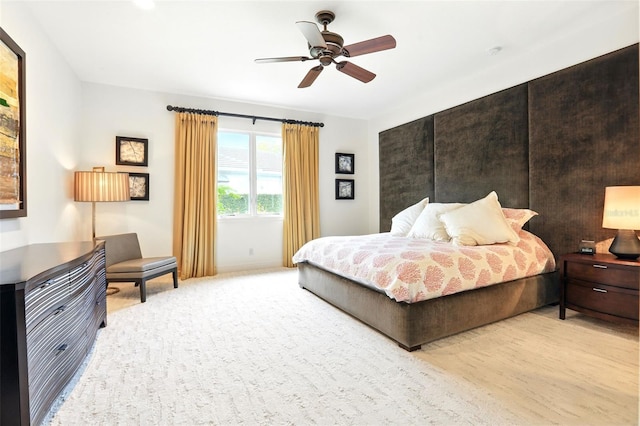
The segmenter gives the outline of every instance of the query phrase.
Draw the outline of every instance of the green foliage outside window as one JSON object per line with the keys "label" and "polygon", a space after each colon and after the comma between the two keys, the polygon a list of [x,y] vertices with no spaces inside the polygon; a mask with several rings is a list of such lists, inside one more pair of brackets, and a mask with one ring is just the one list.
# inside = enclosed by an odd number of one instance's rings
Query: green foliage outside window
{"label": "green foliage outside window", "polygon": [[[224,185],[219,185],[217,190],[218,194],[217,207],[217,211],[218,215],[248,214],[249,210],[249,194],[237,194],[231,187]],[[282,214],[282,194],[258,194],[257,199],[257,208],[258,214]]]}
{"label": "green foliage outside window", "polygon": [[258,214],[282,214],[282,194],[257,194],[257,208]]}
{"label": "green foliage outside window", "polygon": [[224,185],[219,185],[217,189],[217,211],[218,215],[246,214],[248,211],[248,201],[249,197],[248,194],[236,194],[231,187]]}

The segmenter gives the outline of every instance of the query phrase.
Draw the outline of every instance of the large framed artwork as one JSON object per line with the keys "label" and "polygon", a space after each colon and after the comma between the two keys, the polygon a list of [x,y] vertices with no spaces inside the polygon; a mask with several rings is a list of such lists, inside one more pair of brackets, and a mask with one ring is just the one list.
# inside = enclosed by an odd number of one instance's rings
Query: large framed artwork
{"label": "large framed artwork", "polygon": [[26,128],[25,83],[25,53],[1,27],[0,29],[0,218],[10,218],[25,217],[27,213],[26,174]]}

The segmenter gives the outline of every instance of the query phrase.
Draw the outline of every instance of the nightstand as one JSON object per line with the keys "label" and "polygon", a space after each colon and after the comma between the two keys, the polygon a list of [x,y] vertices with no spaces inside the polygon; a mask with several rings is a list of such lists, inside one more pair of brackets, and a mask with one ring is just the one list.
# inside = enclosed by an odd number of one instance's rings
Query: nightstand
{"label": "nightstand", "polygon": [[639,308],[640,262],[619,259],[612,255],[606,254],[585,255],[574,253],[561,256],[560,261],[560,276],[561,282],[559,318],[564,320],[567,308],[577,311],[590,316],[614,322],[638,325]]}

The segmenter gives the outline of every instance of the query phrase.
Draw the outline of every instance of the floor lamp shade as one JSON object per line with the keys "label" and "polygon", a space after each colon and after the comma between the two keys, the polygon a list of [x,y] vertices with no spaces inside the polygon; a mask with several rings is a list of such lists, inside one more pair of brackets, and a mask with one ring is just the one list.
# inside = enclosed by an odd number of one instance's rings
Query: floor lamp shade
{"label": "floor lamp shade", "polygon": [[640,242],[635,231],[640,229],[640,186],[614,186],[612,187],[606,187],[602,227],[612,229],[617,229],[618,232],[611,245],[609,251],[613,254],[620,258],[631,259],[637,259],[640,255]]}
{"label": "floor lamp shade", "polygon": [[74,173],[74,200],[81,202],[92,202],[92,237],[95,241],[95,202],[118,202],[130,200],[129,181],[129,173],[103,172],[104,168],[99,168],[94,168],[94,171],[79,171]]}
{"label": "floor lamp shade", "polygon": [[102,172],[83,171],[75,172],[74,187],[74,200],[88,202],[109,202],[126,201],[130,200],[129,185],[129,178],[128,173]]}

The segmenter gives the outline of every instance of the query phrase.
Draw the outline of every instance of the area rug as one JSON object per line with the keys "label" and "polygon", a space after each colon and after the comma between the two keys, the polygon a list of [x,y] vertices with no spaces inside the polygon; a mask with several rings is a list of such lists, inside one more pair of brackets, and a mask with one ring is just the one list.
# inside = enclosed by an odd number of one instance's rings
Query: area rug
{"label": "area rug", "polygon": [[123,283],[118,293],[108,297],[108,326],[101,330],[87,363],[50,420],[51,425],[409,425],[620,424],[636,423],[638,418],[638,327],[617,327],[570,314],[565,322],[557,319],[557,307],[549,307],[422,346],[423,350],[407,353],[388,338],[297,286],[297,270],[280,268],[252,273],[226,274],[211,278],[186,280],[175,290],[169,281],[154,281],[148,285],[147,303],[140,303],[138,289]]}

